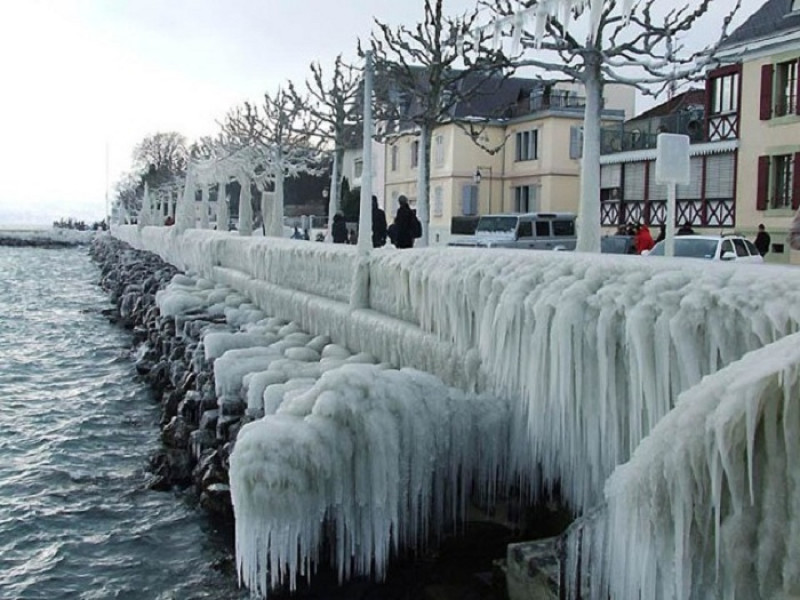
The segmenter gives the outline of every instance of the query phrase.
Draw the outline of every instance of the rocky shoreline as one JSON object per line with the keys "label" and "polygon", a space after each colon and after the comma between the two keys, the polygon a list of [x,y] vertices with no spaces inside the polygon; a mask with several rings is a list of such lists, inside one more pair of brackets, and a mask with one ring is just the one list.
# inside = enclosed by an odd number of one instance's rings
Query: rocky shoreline
{"label": "rocky shoreline", "polygon": [[90,253],[102,271],[101,287],[109,293],[114,308],[107,311],[107,317],[133,332],[133,345],[137,348],[136,369],[151,388],[161,408],[160,418],[162,449],[151,458],[149,487],[158,490],[194,487],[202,507],[213,514],[233,520],[227,476],[227,461],[232,440],[235,436],[239,419],[229,419],[218,431],[225,434],[219,439],[217,435],[219,422],[217,400],[214,390],[213,371],[206,365],[200,340],[200,331],[206,325],[224,323],[224,318],[210,316],[202,312],[190,313],[181,318],[182,330],[178,336],[175,317],[161,317],[156,302],[156,292],[166,286],[179,271],[154,254],[135,250],[114,239],[103,237],[92,243]]}
{"label": "rocky shoreline", "polygon": [[[136,369],[152,389],[161,410],[160,422],[162,447],[151,459],[148,486],[156,490],[188,490],[197,498],[200,506],[227,528],[234,524],[228,476],[229,459],[238,430],[256,416],[249,414],[244,401],[224,396],[221,403],[217,396],[212,365],[207,359],[201,338],[207,327],[234,332],[235,327],[219,314],[211,314],[203,308],[184,311],[178,316],[162,316],[156,302],[156,293],[166,287],[180,271],[153,253],[136,250],[111,236],[98,236],[91,245],[90,254],[102,271],[101,286],[109,295],[114,306],[105,312],[108,318],[131,331],[136,352]],[[503,558],[507,544],[528,538],[532,532],[512,528],[501,520],[474,516],[463,528],[444,537],[436,550],[426,555],[395,560],[384,583],[356,580],[340,585],[336,576],[323,565],[309,585],[291,595],[275,591],[270,593],[271,598],[336,598],[347,599],[386,598],[427,598],[445,600],[460,598],[498,600],[507,598]],[[540,507],[529,510],[528,522],[541,529],[536,536],[553,535],[562,529],[568,520],[563,513]],[[233,560],[225,568],[235,577]]]}

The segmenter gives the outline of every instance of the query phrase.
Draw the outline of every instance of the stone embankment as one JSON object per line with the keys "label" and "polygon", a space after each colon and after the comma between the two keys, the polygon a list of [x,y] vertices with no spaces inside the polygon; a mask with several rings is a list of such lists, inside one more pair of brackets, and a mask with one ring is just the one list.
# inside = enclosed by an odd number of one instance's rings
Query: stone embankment
{"label": "stone embankment", "polygon": [[[163,316],[156,302],[156,293],[166,287],[180,271],[155,254],[134,249],[110,236],[97,236],[90,250],[102,273],[101,285],[109,294],[113,304],[106,316],[132,332],[136,354],[136,370],[149,384],[159,405],[162,447],[151,459],[149,487],[160,490],[193,488],[203,509],[232,522],[233,516],[228,478],[229,458],[239,429],[254,417],[241,399],[223,395],[221,400],[217,395],[212,362],[207,359],[202,337],[207,329],[237,331],[221,314],[210,314],[204,307],[184,311],[178,316]],[[349,600],[378,593],[393,597],[413,597],[442,600],[461,598],[489,599],[534,597],[551,598],[555,576],[550,568],[542,570],[539,554],[521,545],[509,547],[506,561],[494,560],[506,554],[507,543],[522,540],[532,531],[513,530],[507,523],[473,510],[464,529],[458,535],[445,537],[433,556],[395,563],[385,583],[354,581],[341,587],[334,573],[318,572],[312,590],[325,590],[325,597]],[[565,515],[549,507],[529,507],[526,521],[544,527],[535,537],[551,535],[563,528]],[[297,331],[289,336],[302,337]],[[362,354],[350,359],[361,360]]]}
{"label": "stone embankment", "polygon": [[96,239],[90,252],[102,271],[101,286],[109,293],[114,308],[107,311],[108,317],[132,331],[137,354],[136,370],[149,384],[161,408],[161,427],[162,449],[151,458],[150,488],[163,490],[175,487],[195,487],[203,507],[213,513],[232,518],[227,472],[229,452],[241,419],[228,418],[224,424],[219,422],[212,370],[206,363],[200,339],[201,329],[212,323],[224,323],[224,318],[211,316],[202,312],[189,313],[179,319],[161,316],[156,303],[156,292],[167,285],[178,271],[154,254],[135,250],[113,238],[104,236]]}

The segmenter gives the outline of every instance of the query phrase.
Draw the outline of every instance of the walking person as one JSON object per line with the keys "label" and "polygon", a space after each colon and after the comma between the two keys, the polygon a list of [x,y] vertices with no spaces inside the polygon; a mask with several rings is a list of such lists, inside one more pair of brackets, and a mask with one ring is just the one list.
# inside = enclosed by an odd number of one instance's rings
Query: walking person
{"label": "walking person", "polygon": [[758,232],[754,241],[754,244],[762,257],[764,257],[769,251],[771,240],[769,233],[767,233],[763,224],[759,224],[758,228]]}
{"label": "walking person", "polygon": [[373,248],[383,247],[385,245],[387,236],[387,224],[385,212],[378,205],[378,199],[374,194],[372,197],[372,240]]}
{"label": "walking person", "polygon": [[399,206],[394,220],[393,237],[393,242],[398,249],[413,248],[416,228],[417,219],[409,205],[408,198],[404,195],[399,195],[398,200]]}
{"label": "walking person", "polygon": [[331,230],[331,235],[334,244],[343,244],[347,243],[348,234],[344,215],[340,212],[338,212],[334,215]]}

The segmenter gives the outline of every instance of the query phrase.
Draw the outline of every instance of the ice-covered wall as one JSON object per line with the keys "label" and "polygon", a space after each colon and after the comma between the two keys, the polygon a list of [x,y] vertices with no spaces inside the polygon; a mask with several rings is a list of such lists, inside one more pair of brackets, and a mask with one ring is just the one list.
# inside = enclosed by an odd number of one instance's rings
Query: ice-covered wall
{"label": "ice-covered wall", "polygon": [[365,351],[395,366],[407,366],[433,373],[451,385],[510,398],[515,402],[516,437],[528,442],[515,448],[514,466],[528,474],[536,472],[546,486],[559,482],[564,497],[578,512],[599,502],[604,482],[616,466],[626,461],[638,444],[674,404],[678,394],[748,352],[800,330],[800,271],[790,268],[590,254],[442,248],[407,251],[380,250],[369,257],[369,310],[352,311],[347,304],[356,256],[354,247],[264,238],[250,239],[228,234],[194,230],[178,236],[165,227],[117,227],[114,233],[134,246],[156,252],[180,268],[192,270],[247,294],[254,302],[316,334],[324,334],[355,351]]}
{"label": "ice-covered wall", "polygon": [[591,598],[650,598],[685,600],[692,598],[800,598],[800,334],[795,334],[754,352],[710,376],[680,396],[677,407],[662,420],[636,450],[630,461],[616,470],[606,484],[606,509],[589,521],[578,544],[577,531],[572,535],[570,569],[575,574],[581,547],[582,587],[591,589]]}
{"label": "ice-covered wall", "polygon": [[[797,542],[795,519],[800,489],[785,476],[789,447],[786,417],[797,412],[793,370],[799,361],[790,350],[800,326],[800,270],[793,268],[605,255],[465,249],[380,250],[369,255],[369,309],[352,310],[348,303],[357,256],[354,248],[289,240],[256,239],[194,230],[181,235],[160,227],[119,227],[114,233],[136,247],[154,251],[180,268],[200,273],[243,294],[271,315],[294,321],[311,334],[324,335],[355,352],[367,352],[391,367],[413,367],[437,376],[456,388],[511,400],[509,470],[518,469],[538,490],[559,483],[563,497],[580,513],[602,501],[605,481],[618,465],[624,464],[654,427],[673,427],[670,434],[650,438],[644,448],[659,444],[666,464],[619,471],[608,486],[610,506],[623,506],[609,517],[621,540],[602,535],[603,527],[585,531],[609,557],[609,569],[593,575],[593,582],[614,580],[615,597],[638,597],[630,590],[641,589],[645,597],[686,597],[691,586],[707,583],[717,563],[702,557],[701,568],[686,558],[710,544],[748,553],[755,548],[761,562],[749,571],[764,590],[795,585],[788,544]],[[704,377],[730,365],[733,373],[746,373],[748,360],[736,363],[747,352],[760,350],[750,389],[729,407],[758,408],[740,419],[725,412],[711,422],[729,423],[708,437],[706,428],[675,427],[676,411],[660,426],[681,392],[704,407],[717,388]],[[755,486],[730,461],[755,456]],[[760,491],[768,488],[784,495],[775,517],[761,518],[773,501]],[[705,466],[698,449],[717,443],[719,457]],[[726,581],[740,591],[751,589],[736,571],[725,571]],[[766,374],[766,354],[782,358],[774,377]],[[711,515],[720,515],[720,523],[705,539],[694,534],[709,531]],[[780,578],[764,566],[772,559],[782,561]],[[771,395],[785,397],[783,408],[773,415]],[[775,379],[783,391],[766,384],[764,393],[755,393],[761,383]],[[793,528],[776,537],[773,530],[790,520]],[[630,568],[642,556],[648,569]],[[665,591],[672,584],[680,591],[670,596]],[[686,444],[669,443],[685,434]],[[658,457],[659,448],[643,452]],[[674,556],[672,568],[663,559]]]}

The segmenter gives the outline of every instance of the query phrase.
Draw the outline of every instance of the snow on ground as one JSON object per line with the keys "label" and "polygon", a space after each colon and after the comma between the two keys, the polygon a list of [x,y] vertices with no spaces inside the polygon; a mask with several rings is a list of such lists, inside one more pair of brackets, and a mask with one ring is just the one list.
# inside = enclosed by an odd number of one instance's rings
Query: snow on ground
{"label": "snow on ground", "polygon": [[[368,257],[369,309],[353,311],[348,304],[357,257],[354,248],[287,240],[249,239],[234,235],[192,231],[178,237],[163,228],[144,228],[141,233],[125,229],[122,238],[138,247],[155,250],[172,263],[191,267],[201,275],[240,293],[255,305],[313,335],[324,335],[352,352],[364,353],[392,367],[412,367],[436,376],[455,388],[511,400],[510,462],[501,466],[545,487],[559,484],[564,499],[580,514],[602,501],[605,480],[639,445],[675,405],[678,396],[746,354],[800,331],[800,269],[765,265],[731,265],[679,259],[584,254],[432,248],[409,251],[378,250]],[[233,385],[226,393],[244,393],[251,410],[279,410],[285,399],[267,392],[272,377],[275,385],[288,383],[277,374],[248,380],[265,386],[262,397]],[[744,430],[732,429],[730,445],[746,443]],[[312,415],[318,400],[305,396]],[[697,473],[704,486],[717,485],[718,479],[705,480]],[[787,490],[795,503],[800,488]],[[269,360],[266,369],[286,358]],[[759,529],[755,538],[768,543]],[[697,471],[691,462],[682,468]],[[797,404],[796,394],[786,401]]]}

